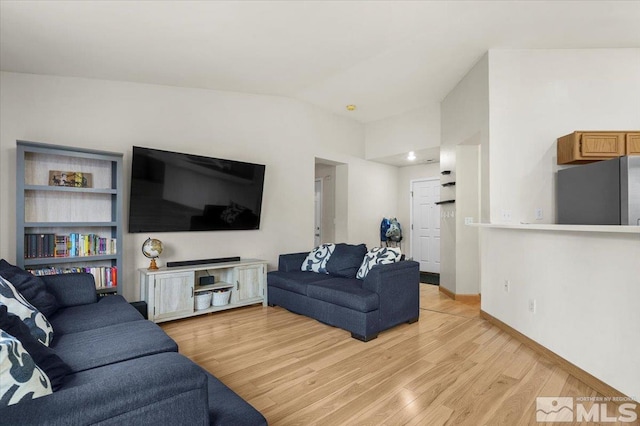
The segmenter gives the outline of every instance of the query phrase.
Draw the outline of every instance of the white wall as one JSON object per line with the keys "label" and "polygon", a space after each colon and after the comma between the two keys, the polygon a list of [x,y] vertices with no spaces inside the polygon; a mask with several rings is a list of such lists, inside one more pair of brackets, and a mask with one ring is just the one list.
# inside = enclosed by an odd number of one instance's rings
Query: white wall
{"label": "white wall", "polygon": [[[431,103],[421,108],[381,120],[370,122],[365,125],[365,159],[378,159],[420,150],[436,148],[440,145],[440,103]],[[396,169],[397,186],[393,193],[386,193],[388,200],[385,206],[385,215],[378,218],[377,237],[376,246],[380,244],[379,237],[379,224],[383,217],[396,217],[403,228],[402,250],[409,256],[411,247],[410,234],[410,213],[409,186],[411,180],[429,177],[439,177],[438,163],[401,167]],[[393,203],[393,198],[398,201]]]}
{"label": "white wall", "polygon": [[[640,311],[637,306],[640,299],[640,234],[616,234],[500,229],[481,229],[482,289],[482,309],[515,329],[628,396],[640,396]],[[529,299],[536,299],[536,314],[528,312]],[[511,290],[507,294],[502,287],[504,280],[511,280]]]}
{"label": "white wall", "polygon": [[[472,181],[480,180],[480,202],[482,218],[488,217],[489,208],[488,165],[489,140],[489,58],[485,54],[447,96],[441,104],[442,128],[441,126],[442,138],[440,165],[442,171],[451,171],[446,181],[459,181],[458,166],[456,158],[456,148],[462,145],[480,145],[481,165],[480,176],[467,173],[463,176]],[[476,294],[479,287],[479,279],[475,278],[475,285],[465,278],[463,288],[457,289],[458,270],[469,267],[473,269],[459,271],[466,277],[478,276],[476,264],[467,262],[466,259],[478,258],[477,236],[463,228],[464,222],[459,222],[457,185],[443,188],[441,195],[441,200],[456,199],[456,204],[441,205],[444,216],[441,221],[441,270],[440,285],[455,294]],[[458,247],[465,252],[458,262]],[[472,288],[477,290],[468,293]]]}
{"label": "white wall", "polygon": [[[623,235],[617,234],[571,233],[557,231],[501,230],[482,230],[482,309],[600,379],[630,396],[640,396],[640,367],[637,355],[640,351],[640,320],[636,303],[640,298],[640,237],[636,234]],[[542,223],[554,223],[555,213],[556,138],[576,130],[640,129],[640,49],[594,49],[590,50],[571,50],[489,51],[491,144],[490,151],[491,222],[501,222],[501,209],[512,210],[512,222],[535,222],[534,209],[542,207],[545,217]],[[538,313],[531,316],[527,309],[528,298],[537,298]],[[505,295],[502,286],[504,279],[512,280],[512,291]]]}
{"label": "white wall", "polygon": [[[352,243],[363,242],[370,248],[380,246],[380,223],[384,217],[397,217],[398,196],[396,192],[398,168],[377,163],[362,161],[353,161],[349,166],[349,235],[348,242]],[[354,235],[361,235],[360,241],[354,238]],[[354,208],[358,208],[358,212],[354,212]]]}
{"label": "white wall", "polygon": [[396,116],[368,123],[365,126],[365,137],[366,143],[365,158],[370,159],[382,158],[424,149],[437,148],[440,144],[440,105],[436,102],[421,108]]}
{"label": "white wall", "polygon": [[[348,216],[339,229],[354,242],[375,242],[380,217],[388,212],[388,205],[395,205],[396,176],[396,168],[364,161],[364,127],[355,122],[320,110],[307,104],[287,98],[86,79],[21,74],[1,72],[0,77],[0,256],[15,262],[15,141],[19,139],[120,152],[124,152],[125,186],[125,218],[128,212],[131,147],[136,145],[266,164],[265,187],[261,228],[257,231],[166,233],[151,235],[164,241],[165,250],[159,262],[238,255],[267,259],[273,269],[279,253],[308,250],[313,244],[313,194],[315,157],[334,159],[348,166]],[[139,250],[148,234],[124,234],[124,295],[131,300],[138,300],[137,268],[145,267],[148,263]]]}
{"label": "white wall", "polygon": [[593,49],[589,50],[492,50],[489,55],[491,138],[490,162],[491,168],[491,222],[501,222],[501,210],[512,210],[512,223],[527,222],[535,223],[535,208],[543,208],[544,219],[537,223],[555,223],[555,180],[557,168],[556,139],[575,130],[640,129],[640,49]]}

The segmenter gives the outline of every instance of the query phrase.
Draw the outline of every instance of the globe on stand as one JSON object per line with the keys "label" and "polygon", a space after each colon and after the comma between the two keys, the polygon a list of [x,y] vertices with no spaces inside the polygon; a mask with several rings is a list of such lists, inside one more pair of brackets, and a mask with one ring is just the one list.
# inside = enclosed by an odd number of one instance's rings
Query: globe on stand
{"label": "globe on stand", "polygon": [[157,239],[148,238],[142,245],[142,251],[143,255],[151,260],[148,270],[157,270],[158,268],[156,262],[156,260],[162,252],[163,250],[162,242]]}

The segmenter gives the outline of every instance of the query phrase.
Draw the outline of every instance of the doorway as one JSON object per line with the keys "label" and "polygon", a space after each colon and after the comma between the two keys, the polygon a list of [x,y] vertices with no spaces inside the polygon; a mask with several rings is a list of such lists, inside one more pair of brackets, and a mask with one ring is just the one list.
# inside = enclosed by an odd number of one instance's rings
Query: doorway
{"label": "doorway", "polygon": [[316,158],[315,163],[314,192],[315,201],[314,236],[315,247],[324,243],[343,242],[348,241],[347,223],[348,211],[348,168],[347,164],[326,159]]}
{"label": "doorway", "polygon": [[440,206],[434,203],[440,200],[440,182],[439,178],[426,179],[411,181],[411,225],[411,251],[413,259],[420,263],[420,271],[437,274],[440,274]]}
{"label": "doorway", "polygon": [[314,194],[315,215],[314,232],[314,247],[320,246],[322,239],[322,231],[323,213],[322,209],[323,191],[323,179],[315,179]]}

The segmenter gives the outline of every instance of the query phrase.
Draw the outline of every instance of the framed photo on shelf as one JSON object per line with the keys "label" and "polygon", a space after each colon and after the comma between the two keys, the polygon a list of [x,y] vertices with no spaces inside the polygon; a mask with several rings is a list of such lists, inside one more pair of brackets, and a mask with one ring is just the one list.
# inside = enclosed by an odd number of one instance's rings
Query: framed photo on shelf
{"label": "framed photo on shelf", "polygon": [[81,188],[93,188],[92,174],[88,173],[69,171],[57,171],[51,170],[49,173],[49,179],[48,186],[59,186]]}

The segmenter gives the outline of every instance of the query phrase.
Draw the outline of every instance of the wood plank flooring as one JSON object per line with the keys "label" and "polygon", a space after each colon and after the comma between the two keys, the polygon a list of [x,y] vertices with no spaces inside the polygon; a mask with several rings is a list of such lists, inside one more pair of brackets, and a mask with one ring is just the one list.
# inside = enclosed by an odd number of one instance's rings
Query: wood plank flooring
{"label": "wood plank flooring", "polygon": [[[421,285],[421,315],[418,323],[402,325],[381,333],[377,339],[364,343],[351,338],[350,333],[276,307],[251,306],[162,324],[162,328],[179,344],[180,352],[209,371],[260,411],[271,425],[523,425],[536,424],[536,396],[596,397],[600,395],[547,359],[539,355],[479,317],[479,305],[457,302],[438,292],[438,286]],[[618,408],[608,403],[611,416]]]}

